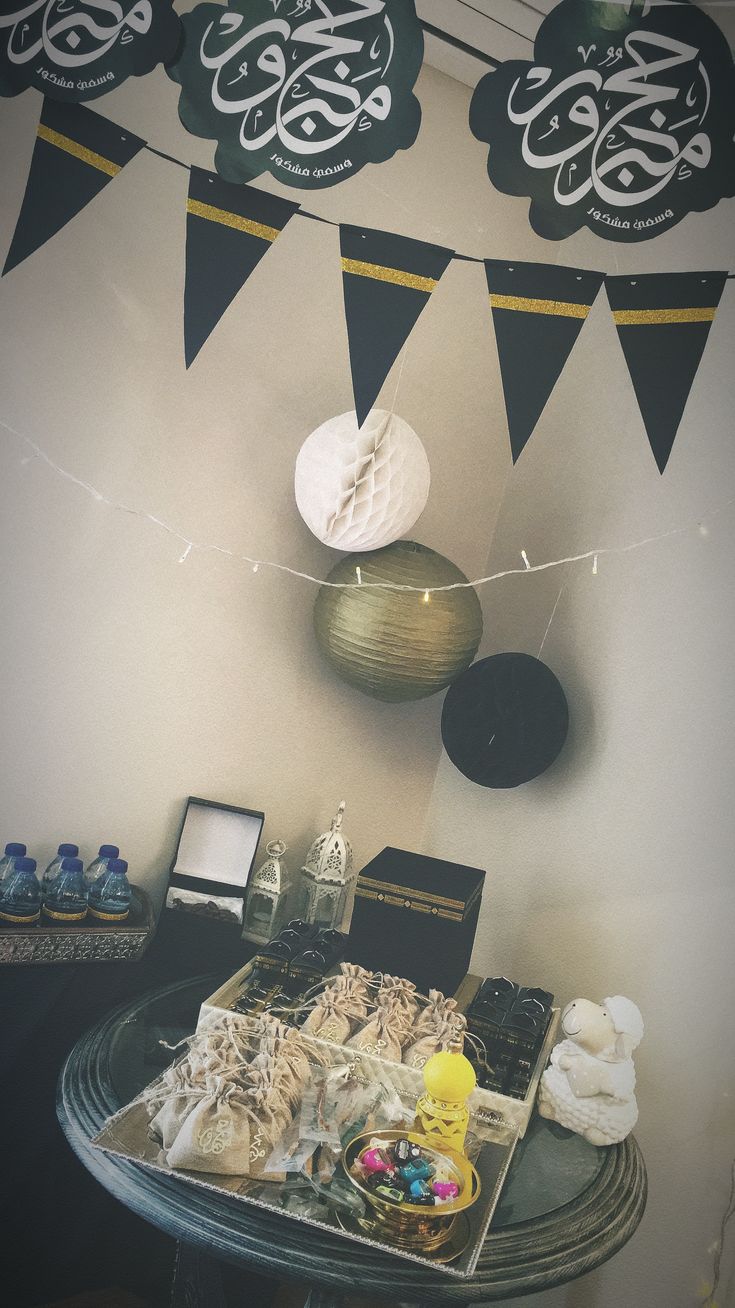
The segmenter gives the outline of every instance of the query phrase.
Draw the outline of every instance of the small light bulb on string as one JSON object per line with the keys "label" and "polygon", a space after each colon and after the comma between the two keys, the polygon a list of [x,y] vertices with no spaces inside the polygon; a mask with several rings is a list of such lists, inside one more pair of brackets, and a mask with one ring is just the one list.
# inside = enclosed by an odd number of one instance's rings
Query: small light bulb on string
{"label": "small light bulb on string", "polygon": [[360,587],[362,584],[362,575],[360,565],[356,565],[356,572],[358,584]]}
{"label": "small light bulb on string", "polygon": [[598,555],[595,553],[593,561],[592,573],[596,576],[598,573]]}
{"label": "small light bulb on string", "polygon": [[428,589],[424,591],[423,602],[427,605],[430,601],[430,593]]}
{"label": "small light bulb on string", "polygon": [[191,552],[193,547],[190,541],[186,546],[186,548],[179,558],[178,562],[182,564],[186,561],[188,557]]}
{"label": "small light bulb on string", "polygon": [[521,556],[527,570],[530,570],[531,566],[525,549],[521,549]]}
{"label": "small light bulb on string", "polygon": [[253,564],[252,570],[254,574],[257,574],[259,570],[259,562],[258,564],[257,562]]}

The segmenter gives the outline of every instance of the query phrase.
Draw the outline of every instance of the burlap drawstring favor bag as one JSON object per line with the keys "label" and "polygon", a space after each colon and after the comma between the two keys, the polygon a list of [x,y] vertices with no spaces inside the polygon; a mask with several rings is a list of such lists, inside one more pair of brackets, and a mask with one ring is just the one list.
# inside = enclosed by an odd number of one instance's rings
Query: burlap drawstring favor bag
{"label": "burlap drawstring favor bag", "polygon": [[427,1061],[433,1054],[447,1049],[454,1043],[461,1039],[467,1020],[460,1014],[454,1013],[442,1017],[438,1015],[434,1024],[425,1024],[418,1039],[412,1042],[404,1051],[402,1060],[404,1064],[418,1070],[422,1069]]}
{"label": "burlap drawstring favor bag", "polygon": [[405,1012],[410,1022],[414,1022],[419,1010],[419,1004],[415,993],[416,989],[415,984],[403,978],[394,977],[388,974],[384,974],[375,1001],[379,1007],[386,1003],[396,1001]]}
{"label": "burlap drawstring favor bag", "polygon": [[184,1044],[189,1044],[188,1052],[141,1096],[149,1117],[149,1133],[161,1143],[165,1162],[172,1168],[235,1176],[261,1176],[263,1165],[292,1122],[311,1076],[311,1061],[320,1061],[310,1046],[308,1054],[302,1034],[268,1015],[255,1019],[229,1016],[214,1018]]}
{"label": "burlap drawstring favor bag", "polygon": [[185,1119],[166,1155],[166,1162],[173,1168],[228,1175],[247,1175],[250,1168],[250,1126],[253,1114],[239,1091],[233,1085],[218,1086],[204,1095]]}
{"label": "burlap drawstring favor bag", "polygon": [[168,1093],[150,1122],[149,1129],[152,1135],[161,1142],[164,1152],[171,1147],[184,1121],[199,1100],[206,1092],[206,1087],[202,1085],[198,1087],[192,1083],[189,1065],[185,1063],[168,1070],[166,1077],[168,1088]]}
{"label": "burlap drawstring favor bag", "polygon": [[367,1054],[400,1063],[402,1046],[408,1035],[411,1025],[411,1017],[398,996],[386,997],[368,1021],[347,1043],[348,1047],[357,1049]]}

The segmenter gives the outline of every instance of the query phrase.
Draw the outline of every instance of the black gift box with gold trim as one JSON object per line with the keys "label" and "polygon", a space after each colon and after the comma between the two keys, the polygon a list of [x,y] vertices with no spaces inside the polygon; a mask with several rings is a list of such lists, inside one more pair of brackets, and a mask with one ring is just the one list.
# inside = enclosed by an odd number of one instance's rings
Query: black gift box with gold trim
{"label": "black gift box with gold trim", "polygon": [[359,873],[347,952],[349,959],[373,970],[383,971],[410,979],[423,994],[434,987],[449,996],[454,993],[467,972],[473,947],[483,888],[485,871],[387,846]]}

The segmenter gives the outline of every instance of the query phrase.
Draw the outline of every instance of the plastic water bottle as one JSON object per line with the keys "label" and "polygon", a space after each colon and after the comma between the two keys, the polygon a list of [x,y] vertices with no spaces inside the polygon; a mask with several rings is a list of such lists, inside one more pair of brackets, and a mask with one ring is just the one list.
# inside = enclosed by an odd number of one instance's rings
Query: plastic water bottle
{"label": "plastic water bottle", "polygon": [[99,847],[99,851],[97,856],[88,866],[84,875],[85,884],[88,892],[95,880],[96,880],[106,868],[110,860],[119,858],[119,847],[109,844],[104,844]]}
{"label": "plastic water bottle", "polygon": [[47,896],[43,906],[44,915],[54,921],[72,922],[81,921],[87,916],[87,891],[85,885],[82,860],[78,858],[63,858],[59,871],[48,887]]}
{"label": "plastic water bottle", "polygon": [[60,870],[62,862],[65,857],[76,858],[79,853],[79,848],[76,844],[68,843],[63,843],[58,846],[57,854],[51,861],[47,867],[41,882],[41,888],[42,902],[45,901],[48,891],[50,885]]}
{"label": "plastic water bottle", "polygon": [[17,859],[26,856],[27,848],[25,844],[17,842],[9,842],[5,847],[3,856],[0,860],[0,897],[2,897],[2,884],[5,878],[13,868]]}
{"label": "plastic water bottle", "polygon": [[25,926],[33,924],[39,920],[41,907],[41,889],[36,873],[36,860],[25,856],[14,856],[14,863],[3,879],[3,893],[0,902],[0,921],[6,924]]}
{"label": "plastic water bottle", "polygon": [[105,868],[91,885],[89,892],[88,912],[92,918],[103,921],[120,921],[127,918],[131,900],[131,888],[127,878],[128,863],[120,858],[109,860]]}

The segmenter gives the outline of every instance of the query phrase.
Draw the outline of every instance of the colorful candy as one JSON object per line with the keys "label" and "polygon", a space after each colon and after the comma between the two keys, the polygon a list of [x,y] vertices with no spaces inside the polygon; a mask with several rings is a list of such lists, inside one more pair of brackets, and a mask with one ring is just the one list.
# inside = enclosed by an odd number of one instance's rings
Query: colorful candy
{"label": "colorful candy", "polygon": [[377,1136],[372,1138],[355,1163],[353,1172],[369,1190],[390,1203],[407,1203],[411,1206],[432,1206],[450,1203],[460,1195],[460,1185],[451,1178],[452,1170],[447,1160],[437,1156],[432,1162],[432,1154],[404,1137],[389,1146]]}
{"label": "colorful candy", "polygon": [[395,1171],[395,1165],[389,1158],[383,1149],[373,1148],[366,1151],[362,1154],[360,1160],[365,1168],[370,1172],[374,1172],[389,1173]]}
{"label": "colorful candy", "polygon": [[408,1162],[411,1157],[416,1155],[412,1155],[411,1150],[417,1148],[417,1146],[412,1146],[408,1139],[403,1138],[397,1141],[393,1148],[393,1154],[395,1159],[398,1164],[404,1164]]}
{"label": "colorful candy", "polygon": [[433,1176],[435,1172],[435,1168],[425,1158],[417,1158],[400,1167],[399,1171],[402,1178],[410,1183],[416,1180],[427,1180]]}

